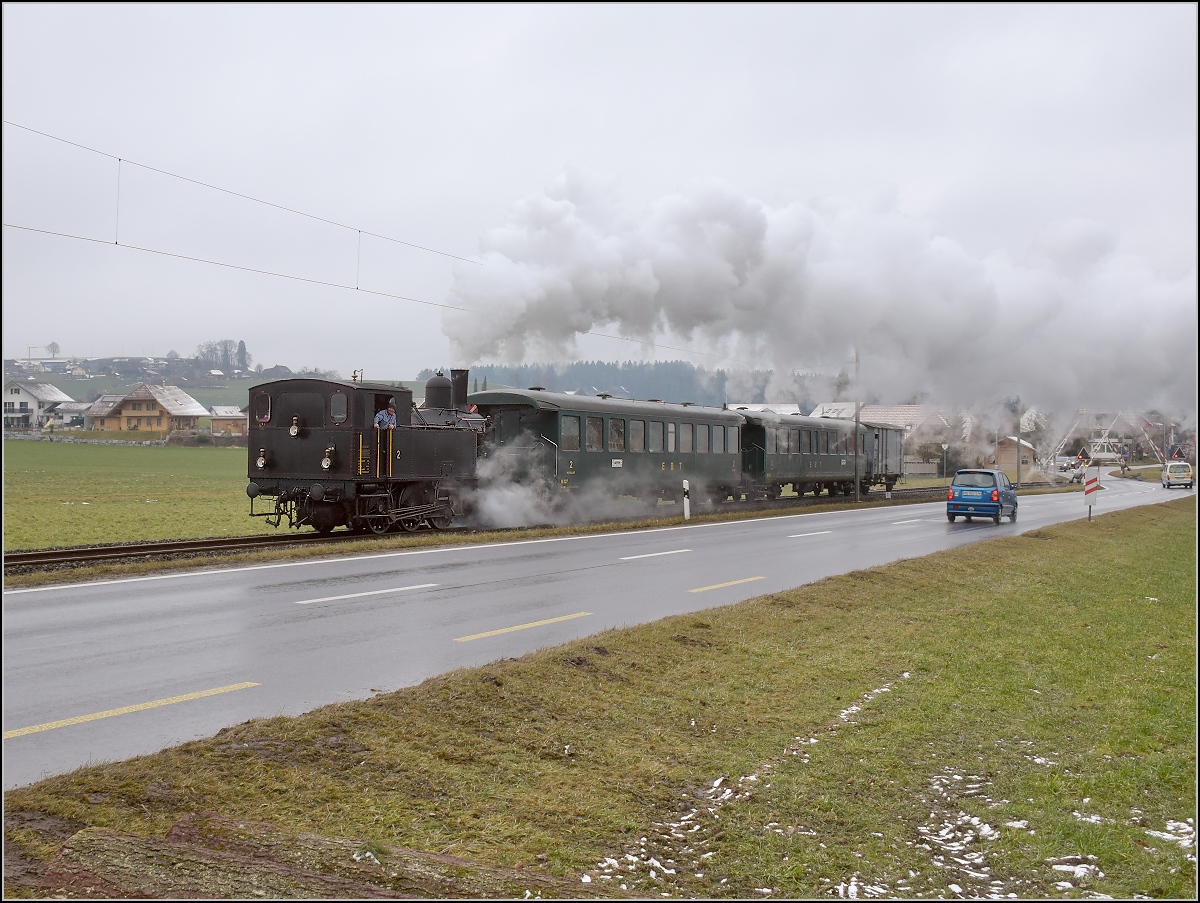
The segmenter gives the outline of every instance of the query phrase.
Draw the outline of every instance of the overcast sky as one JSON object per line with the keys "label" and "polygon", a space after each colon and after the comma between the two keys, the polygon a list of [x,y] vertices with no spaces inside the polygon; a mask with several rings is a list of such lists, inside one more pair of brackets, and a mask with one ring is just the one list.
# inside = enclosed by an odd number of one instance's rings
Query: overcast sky
{"label": "overcast sky", "polygon": [[[412,378],[422,367],[577,358],[689,360],[708,367],[838,368],[860,349],[865,386],[890,402],[923,390],[942,401],[1014,394],[1049,405],[1165,406],[1194,419],[1197,357],[1197,9],[1195,4],[910,6],[79,5],[5,3],[3,10],[3,119],[3,269],[4,357],[56,342],[65,356],[191,354],[203,340],[244,339],[256,363],[366,371],[367,378]],[[330,220],[330,225],[147,170],[148,166]],[[313,280],[308,283],[135,250],[144,248]],[[24,130],[29,128],[104,152],[94,153]],[[17,229],[13,225],[96,239],[91,242]]]}

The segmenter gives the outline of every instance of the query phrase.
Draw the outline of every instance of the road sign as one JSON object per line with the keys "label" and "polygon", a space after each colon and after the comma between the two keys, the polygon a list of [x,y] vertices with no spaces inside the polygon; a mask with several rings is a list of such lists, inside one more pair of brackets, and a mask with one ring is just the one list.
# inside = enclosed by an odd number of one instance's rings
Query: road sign
{"label": "road sign", "polygon": [[1100,488],[1100,470],[1099,466],[1093,466],[1086,469],[1084,480],[1084,500],[1089,509],[1088,515],[1090,521],[1091,515],[1091,510],[1098,500],[1098,491]]}

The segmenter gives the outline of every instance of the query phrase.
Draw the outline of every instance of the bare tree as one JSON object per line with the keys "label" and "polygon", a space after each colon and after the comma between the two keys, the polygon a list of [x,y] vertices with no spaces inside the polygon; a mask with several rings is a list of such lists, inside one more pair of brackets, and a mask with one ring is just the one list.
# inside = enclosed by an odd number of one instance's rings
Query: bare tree
{"label": "bare tree", "polygon": [[59,351],[60,347],[57,343],[53,341],[46,346],[45,345],[46,350],[51,354],[52,358],[56,358]]}

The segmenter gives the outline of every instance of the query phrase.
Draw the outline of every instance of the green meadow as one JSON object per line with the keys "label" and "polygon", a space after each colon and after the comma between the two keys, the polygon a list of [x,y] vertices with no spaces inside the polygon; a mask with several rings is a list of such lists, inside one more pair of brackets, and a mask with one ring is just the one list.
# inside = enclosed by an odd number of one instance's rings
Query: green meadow
{"label": "green meadow", "polygon": [[150,446],[115,446],[9,440],[4,442],[4,551],[122,542],[243,535],[273,531],[261,519],[248,517],[249,501],[246,495],[246,450],[241,448]]}

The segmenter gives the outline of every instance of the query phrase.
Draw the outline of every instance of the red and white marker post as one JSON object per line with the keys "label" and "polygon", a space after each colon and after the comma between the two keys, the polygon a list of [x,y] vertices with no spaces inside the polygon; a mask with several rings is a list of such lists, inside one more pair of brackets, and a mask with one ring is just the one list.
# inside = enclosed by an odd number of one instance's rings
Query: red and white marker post
{"label": "red and white marker post", "polygon": [[1084,487],[1084,497],[1085,503],[1088,507],[1088,520],[1091,521],[1092,509],[1098,500],[1098,491],[1100,488],[1100,469],[1098,465],[1089,467],[1085,470]]}

